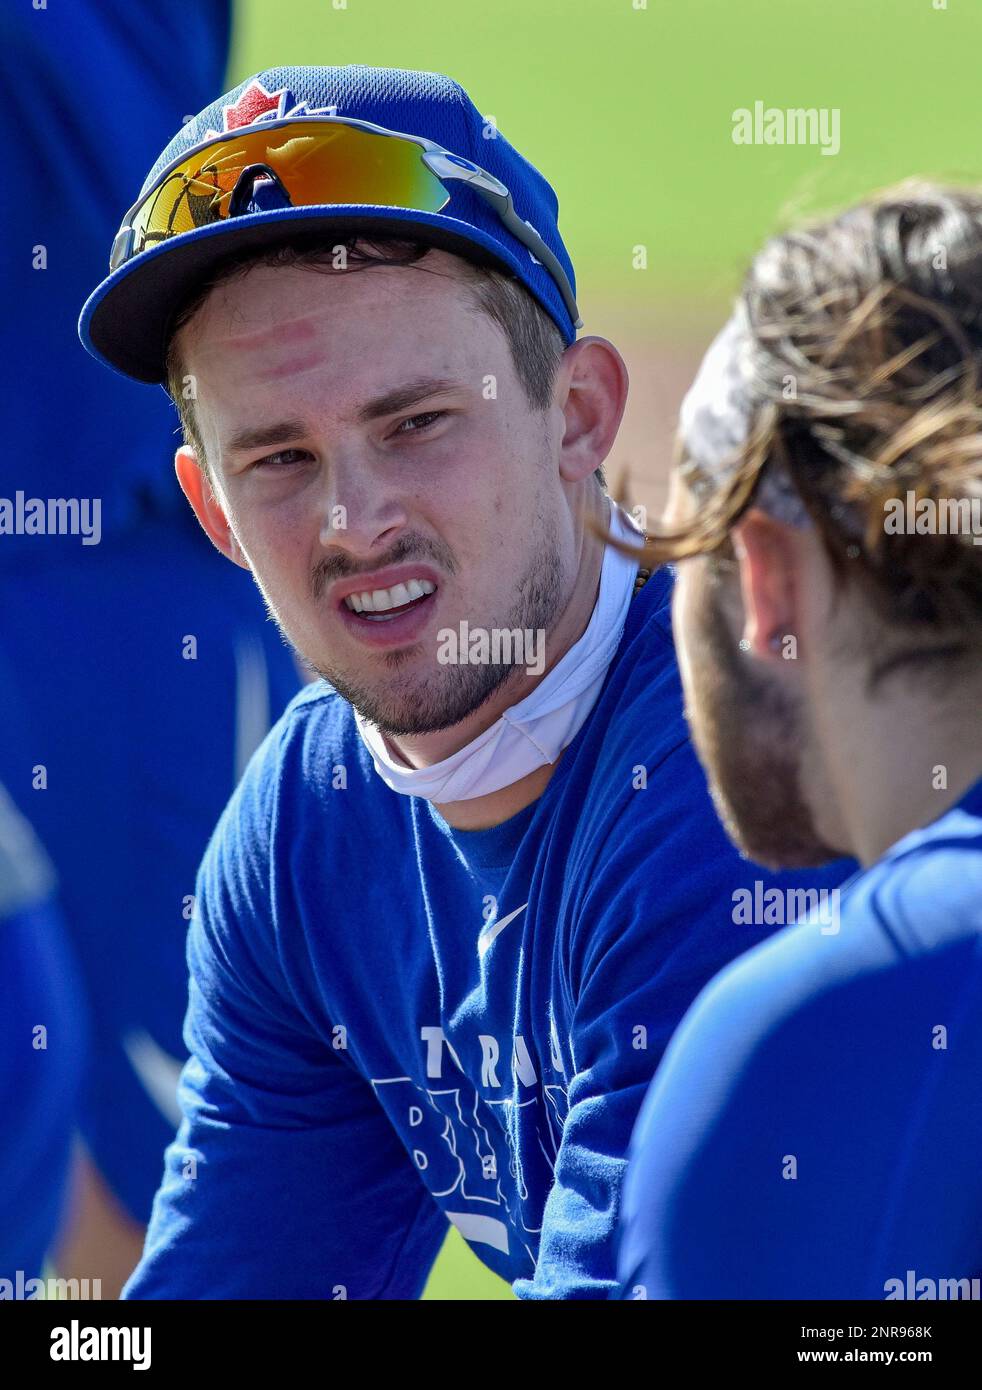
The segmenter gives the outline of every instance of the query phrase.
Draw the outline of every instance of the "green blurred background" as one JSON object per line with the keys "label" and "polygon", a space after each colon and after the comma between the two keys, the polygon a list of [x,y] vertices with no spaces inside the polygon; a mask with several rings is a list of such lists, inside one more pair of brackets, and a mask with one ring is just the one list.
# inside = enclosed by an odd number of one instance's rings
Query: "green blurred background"
{"label": "green blurred background", "polygon": [[[982,53],[982,0],[619,0],[346,0],[238,0],[231,80],[272,65],[357,63],[434,70],[454,76],[504,135],[544,172],[560,196],[560,225],[576,269],[584,332],[611,337],[625,357],[632,379],[632,399],[607,472],[612,486],[627,473],[632,498],[655,510],[661,503],[675,413],[701,350],[724,314],[748,259],[765,236],[789,223],[913,175],[974,182],[982,171],[979,64]],[[781,108],[834,108],[840,112],[841,150],[831,157],[816,147],[734,145],[732,113],[758,102]],[[511,1298],[510,1289],[483,1267],[453,1232],[427,1286],[426,1297],[444,1299]],[[634,268],[637,247],[646,248],[647,268]]]}

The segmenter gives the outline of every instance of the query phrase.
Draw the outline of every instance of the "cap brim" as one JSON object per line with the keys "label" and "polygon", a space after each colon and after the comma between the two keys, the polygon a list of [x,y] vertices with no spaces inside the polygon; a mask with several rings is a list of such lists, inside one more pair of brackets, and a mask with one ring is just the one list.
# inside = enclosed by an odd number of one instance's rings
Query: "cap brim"
{"label": "cap brim", "polygon": [[332,205],[330,209],[292,208],[262,212],[201,228],[141,253],[112,273],[85,302],[79,321],[79,336],[90,353],[123,375],[152,385],[166,382],[165,355],[172,319],[195,285],[202,282],[230,254],[267,248],[316,231],[380,233],[419,239],[465,258],[499,265],[521,278],[521,268],[508,248],[473,225],[445,215],[372,205]]}

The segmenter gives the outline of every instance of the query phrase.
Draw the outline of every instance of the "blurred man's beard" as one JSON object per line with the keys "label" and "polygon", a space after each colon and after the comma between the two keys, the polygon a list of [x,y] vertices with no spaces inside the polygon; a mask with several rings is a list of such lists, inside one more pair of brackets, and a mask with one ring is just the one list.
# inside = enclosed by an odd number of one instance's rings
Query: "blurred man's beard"
{"label": "blurred man's beard", "polygon": [[711,581],[707,584],[691,666],[698,697],[688,711],[694,742],[708,776],[714,802],[728,834],[744,855],[769,868],[815,866],[836,858],[840,852],[822,842],[801,788],[803,753],[803,718],[799,707],[779,682],[753,669],[750,658],[743,655],[722,610],[720,588]]}
{"label": "blurred man's beard", "polygon": [[[390,681],[383,690],[366,686],[326,666],[314,668],[366,719],[388,735],[421,735],[451,728],[486,703],[517,670],[524,674],[525,664],[439,664],[436,653],[436,632],[427,639],[434,642],[430,670]],[[549,633],[564,608],[560,570],[561,557],[555,524],[543,534],[540,528],[533,556],[517,590],[510,615],[496,626],[502,629]],[[415,646],[374,655],[383,659],[390,672],[397,673],[400,666],[412,663],[419,669],[420,657]],[[457,633],[457,621],[445,614],[442,622]],[[468,618],[471,631],[481,625]],[[544,529],[548,526],[543,517],[538,524]]]}

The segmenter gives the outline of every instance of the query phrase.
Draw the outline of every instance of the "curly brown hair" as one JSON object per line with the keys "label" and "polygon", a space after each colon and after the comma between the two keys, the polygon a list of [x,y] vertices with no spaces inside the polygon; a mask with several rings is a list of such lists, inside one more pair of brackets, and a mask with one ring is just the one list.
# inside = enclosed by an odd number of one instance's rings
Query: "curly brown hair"
{"label": "curly brown hair", "polygon": [[[747,442],[684,532],[651,534],[643,551],[617,546],[649,565],[720,551],[770,468],[785,471],[820,534],[839,581],[859,583],[883,620],[902,626],[955,630],[978,643],[982,624],[982,538],[964,527],[955,533],[916,534],[890,532],[883,519],[894,498],[931,499],[940,509],[956,499],[982,511],[982,193],[912,181],[860,203],[837,216],[771,239],[753,260],[739,297],[750,333],[752,424]],[[685,473],[699,472],[680,439],[674,464]]]}

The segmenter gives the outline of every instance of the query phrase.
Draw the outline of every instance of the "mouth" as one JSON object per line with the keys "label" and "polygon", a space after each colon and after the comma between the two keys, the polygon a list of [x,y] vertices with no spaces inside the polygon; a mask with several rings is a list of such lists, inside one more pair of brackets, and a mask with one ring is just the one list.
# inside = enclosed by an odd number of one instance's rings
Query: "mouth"
{"label": "mouth", "polygon": [[406,583],[398,583],[390,588],[349,594],[341,601],[347,609],[368,621],[381,622],[392,620],[401,613],[409,610],[436,591],[436,585],[426,579],[411,579]]}
{"label": "mouth", "polygon": [[386,646],[410,641],[417,637],[428,620],[437,598],[437,586],[426,579],[412,579],[407,583],[399,583],[388,589],[369,591],[347,595],[339,601],[338,612],[348,631],[370,646]]}

